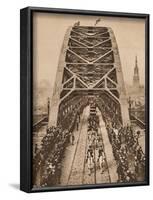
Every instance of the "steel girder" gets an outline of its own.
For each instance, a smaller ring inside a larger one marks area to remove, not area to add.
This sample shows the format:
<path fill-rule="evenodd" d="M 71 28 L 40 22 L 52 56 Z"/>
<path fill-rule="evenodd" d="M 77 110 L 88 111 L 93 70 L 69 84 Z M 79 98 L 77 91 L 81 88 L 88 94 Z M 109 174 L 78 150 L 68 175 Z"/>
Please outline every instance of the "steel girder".
<path fill-rule="evenodd" d="M 49 120 L 50 124 L 56 125 L 58 116 L 59 107 L 63 102 L 68 101 L 69 97 L 73 95 L 74 92 L 78 91 L 82 96 L 88 91 L 92 91 L 94 95 L 94 93 L 101 92 L 99 93 L 107 92 L 114 102 L 115 101 L 121 108 L 121 114 L 123 119 L 123 123 L 129 123 L 129 118 L 127 102 L 122 70 L 121 65 L 118 48 L 114 34 L 111 28 L 104 27 L 84 26 L 75 26 L 69 28 L 66 32 L 60 57 L 59 62 L 57 73 L 56 81 L 52 98 L 50 115 Z"/>

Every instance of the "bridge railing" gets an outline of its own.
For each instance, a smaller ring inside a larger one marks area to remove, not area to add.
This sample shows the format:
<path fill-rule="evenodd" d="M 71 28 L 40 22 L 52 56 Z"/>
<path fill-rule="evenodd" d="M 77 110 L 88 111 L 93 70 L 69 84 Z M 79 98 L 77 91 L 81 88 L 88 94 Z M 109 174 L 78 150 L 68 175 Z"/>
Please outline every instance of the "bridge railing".
<path fill-rule="evenodd" d="M 142 129 L 145 129 L 145 123 L 138 118 L 132 114 L 130 116 L 131 121 L 134 121 L 137 125 L 138 126 Z"/>
<path fill-rule="evenodd" d="M 45 116 L 44 116 L 38 121 L 33 124 L 33 131 L 38 131 L 38 130 L 42 125 L 45 121 L 47 124 L 48 120 L 48 115 L 47 115 Z"/>

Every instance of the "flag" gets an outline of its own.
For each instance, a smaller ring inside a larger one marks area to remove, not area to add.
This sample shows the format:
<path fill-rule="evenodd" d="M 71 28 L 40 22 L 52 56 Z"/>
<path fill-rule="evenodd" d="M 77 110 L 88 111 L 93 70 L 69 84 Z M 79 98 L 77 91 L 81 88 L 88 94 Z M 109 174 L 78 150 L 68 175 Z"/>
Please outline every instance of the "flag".
<path fill-rule="evenodd" d="M 80 25 L 80 21 L 79 21 L 75 23 L 74 22 L 74 26 L 79 26 Z"/>
<path fill-rule="evenodd" d="M 98 18 L 95 23 L 95 27 L 100 21 L 102 20 L 99 18 Z"/>

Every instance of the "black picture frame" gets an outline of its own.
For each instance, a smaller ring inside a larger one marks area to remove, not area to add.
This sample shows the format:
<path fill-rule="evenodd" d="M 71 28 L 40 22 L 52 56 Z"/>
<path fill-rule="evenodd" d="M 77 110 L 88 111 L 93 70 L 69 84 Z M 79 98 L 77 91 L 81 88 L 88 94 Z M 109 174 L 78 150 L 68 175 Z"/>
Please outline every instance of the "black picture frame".
<path fill-rule="evenodd" d="M 20 10 L 20 188 L 21 190 L 29 193 L 34 192 L 54 191 L 65 190 L 87 189 L 102 188 L 119 187 L 132 186 L 149 185 L 149 14 L 128 13 L 114 12 L 97 11 L 85 10 L 77 10 L 67 9 L 51 8 L 31 7 L 27 7 Z M 33 43 L 32 45 L 33 37 L 33 13 L 35 12 L 67 14 L 85 15 L 102 16 L 120 17 L 129 18 L 138 18 L 145 19 L 145 102 L 146 132 L 146 178 L 144 182 L 134 183 L 130 184 L 126 183 L 119 183 L 101 184 L 91 185 L 69 186 L 51 187 L 47 188 L 47 187 L 36 189 L 32 189 L 32 121 L 33 123 L 32 114 L 32 106 L 33 98 L 32 94 L 33 82 L 33 68 L 32 64 L 33 56 Z"/>

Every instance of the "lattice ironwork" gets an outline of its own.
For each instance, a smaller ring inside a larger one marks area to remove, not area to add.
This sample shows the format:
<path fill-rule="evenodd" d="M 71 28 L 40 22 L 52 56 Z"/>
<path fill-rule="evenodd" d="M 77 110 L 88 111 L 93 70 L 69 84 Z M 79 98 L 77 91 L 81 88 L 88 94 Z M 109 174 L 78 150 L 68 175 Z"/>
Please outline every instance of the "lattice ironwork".
<path fill-rule="evenodd" d="M 116 94 L 113 90 L 117 90 L 117 84 L 116 67 L 114 64 L 114 58 L 111 39 L 108 29 L 105 27 L 81 27 L 73 27 L 70 33 L 70 36 L 68 44 L 68 48 L 66 51 L 65 66 L 63 76 L 63 91 L 62 90 L 61 101 L 67 97 L 68 92 L 72 92 L 76 89 L 78 90 L 83 88 L 88 90 L 95 89 L 93 90 L 100 89 L 107 89 L 114 97 L 118 99 L 120 95 L 113 95 Z M 65 89 L 67 92 L 63 92 Z"/>
<path fill-rule="evenodd" d="M 128 113 L 123 77 L 117 44 L 113 32 L 111 28 L 104 27 L 86 26 L 75 26 L 68 29 L 64 39 L 63 46 L 61 52 L 57 74 L 56 82 L 53 94 L 53 98 L 50 113 L 54 113 L 55 118 L 50 115 L 50 123 L 55 124 L 60 121 L 64 123 L 63 119 L 66 119 L 73 112 L 77 110 L 77 105 L 81 106 L 84 99 L 88 99 L 88 97 L 92 96 L 96 97 L 99 105 L 103 105 L 101 99 L 103 98 L 107 101 L 106 99 L 109 98 L 110 102 L 113 101 L 112 108 L 115 106 L 114 110 L 120 115 L 124 122 L 128 122 Z"/>

